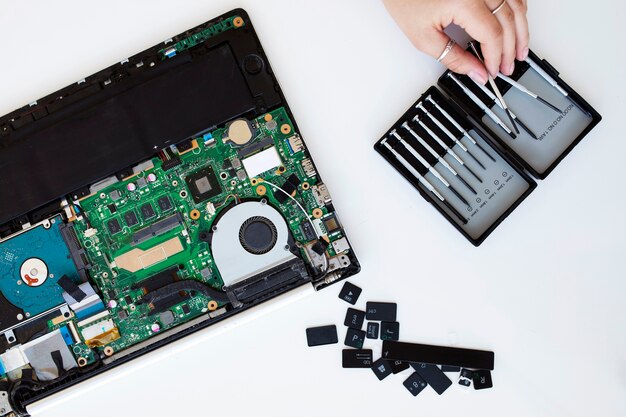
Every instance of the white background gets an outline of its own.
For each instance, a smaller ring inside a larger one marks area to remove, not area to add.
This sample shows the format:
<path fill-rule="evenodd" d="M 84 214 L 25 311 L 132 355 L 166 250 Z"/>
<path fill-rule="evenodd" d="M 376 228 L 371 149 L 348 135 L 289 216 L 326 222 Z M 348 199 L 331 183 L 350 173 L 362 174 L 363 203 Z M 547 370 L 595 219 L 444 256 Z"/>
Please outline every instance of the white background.
<path fill-rule="evenodd" d="M 414 50 L 377 0 L 272 1 L 112 0 L 88 7 L 85 1 L 0 1 L 0 114 L 4 114 L 235 7 L 243 6 L 250 14 L 314 158 L 333 195 L 336 207 L 364 268 L 352 281 L 365 288 L 359 306 L 372 299 L 398 302 L 402 340 L 495 350 L 494 388 L 484 391 L 451 389 L 439 398 L 430 388 L 414 399 L 401 384 L 407 373 L 378 382 L 370 370 L 343 370 L 340 365 L 341 345 L 306 348 L 305 327 L 336 322 L 343 339 L 343 318 L 347 305 L 336 297 L 340 287 L 330 288 L 216 338 L 202 341 L 155 364 L 141 368 L 48 412 L 44 416 L 171 415 L 348 416 L 400 415 L 443 416 L 457 415 L 506 416 L 626 416 L 626 337 L 625 198 L 624 77 L 625 2 L 605 0 L 591 2 L 558 0 L 530 2 L 531 47 L 561 71 L 563 77 L 604 116 L 604 120 L 479 249 L 473 247 L 434 210 L 371 149 L 374 142 L 443 71 L 439 65 Z"/>

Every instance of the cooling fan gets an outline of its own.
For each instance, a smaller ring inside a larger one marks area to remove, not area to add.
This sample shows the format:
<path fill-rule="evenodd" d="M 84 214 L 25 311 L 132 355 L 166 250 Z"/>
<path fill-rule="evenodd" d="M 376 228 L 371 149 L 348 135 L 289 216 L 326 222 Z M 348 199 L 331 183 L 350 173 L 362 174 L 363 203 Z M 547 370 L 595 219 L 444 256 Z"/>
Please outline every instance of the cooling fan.
<path fill-rule="evenodd" d="M 249 279 L 278 266 L 289 262 L 297 258 L 292 251 L 294 247 L 294 242 L 287 224 L 281 213 L 268 204 L 265 200 L 244 202 L 233 206 L 218 219 L 213 228 L 211 243 L 212 254 L 225 286 L 230 287 Z"/>

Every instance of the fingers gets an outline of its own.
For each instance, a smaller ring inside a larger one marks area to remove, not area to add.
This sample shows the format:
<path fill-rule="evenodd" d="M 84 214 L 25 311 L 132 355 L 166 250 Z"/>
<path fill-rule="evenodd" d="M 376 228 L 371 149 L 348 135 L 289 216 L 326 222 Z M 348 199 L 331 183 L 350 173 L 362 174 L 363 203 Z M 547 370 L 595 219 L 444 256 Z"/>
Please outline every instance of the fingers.
<path fill-rule="evenodd" d="M 480 43 L 485 65 L 481 64 L 479 60 L 461 47 L 455 46 L 443 60 L 443 64 L 453 71 L 469 75 L 478 82 L 485 83 L 487 78 L 487 71 L 495 77 L 500 70 L 509 76 L 513 71 L 515 58 L 524 60 L 528 53 L 528 23 L 526 17 L 526 0 L 507 0 L 495 15 L 491 12 L 502 4 L 502 0 L 458 0 L 454 1 L 428 0 L 384 0 L 385 6 L 414 45 L 419 49 L 435 58 L 439 57 L 444 50 L 449 39 L 443 31 L 450 23 L 455 23 L 465 29 L 468 34 Z"/>
<path fill-rule="evenodd" d="M 503 4 L 501 0 L 486 0 L 485 2 L 489 10 L 497 10 L 494 15 L 502 27 L 503 32 L 502 47 L 502 55 L 499 70 L 506 75 L 511 75 L 514 70 L 514 62 L 516 55 L 516 38 L 515 17 L 512 9 L 508 6 L 508 1 Z"/>
<path fill-rule="evenodd" d="M 433 18 L 439 13 L 444 13 L 445 9 L 439 0 L 421 3 L 410 0 L 384 0 L 385 5 L 398 24 L 416 48 L 436 59 L 440 57 L 451 39 L 442 31 L 451 21 L 453 17 L 441 18 Z M 456 44 L 441 62 L 454 72 L 468 75 L 478 82 L 485 84 L 487 80 L 487 71 L 477 58 Z M 484 0 L 470 0 L 483 3 L 484 8 Z"/>
<path fill-rule="evenodd" d="M 453 49 L 446 56 L 441 62 L 444 65 L 453 72 L 467 75 L 475 81 L 483 85 L 488 82 L 488 76 L 487 71 L 483 64 L 473 55 L 458 45 L 455 45 Z"/>
<path fill-rule="evenodd" d="M 493 15 L 488 7 L 483 0 L 472 2 L 465 7 L 459 10 L 455 22 L 466 30 L 469 35 L 480 43 L 486 67 L 492 76 L 496 76 L 499 71 L 502 61 L 504 40 L 505 32 L 499 20 Z"/>
<path fill-rule="evenodd" d="M 516 58 L 521 61 L 525 60 L 527 58 L 529 51 L 529 30 L 527 16 L 527 5 L 526 0 L 507 0 L 514 13 L 515 19 L 516 41 Z"/>
<path fill-rule="evenodd" d="M 488 80 L 487 71 L 481 62 L 473 55 L 458 45 L 454 46 L 441 62 L 445 66 L 452 71 L 461 74 L 466 74 L 476 81 L 482 84 L 486 84 Z M 412 39 L 416 47 L 430 55 L 436 59 L 440 57 L 442 53 L 445 49 L 450 39 L 446 34 L 434 28 L 421 34 Z"/>

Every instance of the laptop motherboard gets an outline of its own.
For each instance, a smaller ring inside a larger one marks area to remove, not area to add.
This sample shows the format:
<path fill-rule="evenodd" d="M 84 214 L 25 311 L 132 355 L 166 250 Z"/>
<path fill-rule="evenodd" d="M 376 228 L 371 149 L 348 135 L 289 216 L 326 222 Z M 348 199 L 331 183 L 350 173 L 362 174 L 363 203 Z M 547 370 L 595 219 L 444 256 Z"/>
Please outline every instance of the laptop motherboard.
<path fill-rule="evenodd" d="M 151 157 L 74 192 L 69 192 L 39 222 L 22 224 L 23 229 L 0 238 L 0 392 L 6 400 L 0 408 L 26 416 L 29 403 L 116 365 L 304 284 L 320 289 L 359 271 L 359 266 L 335 211 L 329 191 L 321 179 L 288 108 L 283 103 L 249 117 L 241 116 L 207 128 L 184 140 L 155 150 Z M 249 22 L 240 11 L 186 33 L 158 48 L 158 60 L 165 62 L 225 32 L 245 29 Z"/>

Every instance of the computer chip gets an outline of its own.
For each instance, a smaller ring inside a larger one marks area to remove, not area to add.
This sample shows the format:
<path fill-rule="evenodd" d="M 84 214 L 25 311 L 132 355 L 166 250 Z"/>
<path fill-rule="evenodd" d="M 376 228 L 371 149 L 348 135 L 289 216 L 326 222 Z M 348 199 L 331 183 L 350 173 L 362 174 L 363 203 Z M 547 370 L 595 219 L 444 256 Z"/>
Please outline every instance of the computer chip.
<path fill-rule="evenodd" d="M 109 203 L 108 208 L 111 213 L 111 214 L 115 214 L 117 212 L 117 208 L 116 208 L 115 204 L 110 204 Z"/>
<path fill-rule="evenodd" d="M 114 235 L 122 231 L 121 225 L 117 219 L 112 219 L 108 221 L 107 226 L 111 235 Z"/>
<path fill-rule="evenodd" d="M 124 214 L 124 219 L 128 227 L 132 227 L 138 224 L 139 222 L 136 214 L 133 210 L 128 212 Z"/>
<path fill-rule="evenodd" d="M 110 196 L 111 200 L 116 201 L 120 199 L 121 198 L 121 194 L 120 191 L 116 190 L 114 190 L 109 193 L 109 198 Z"/>
<path fill-rule="evenodd" d="M 160 209 L 162 212 L 166 212 L 172 209 L 173 207 L 170 198 L 167 196 L 162 196 L 157 200 Z"/>
<path fill-rule="evenodd" d="M 143 187 L 147 186 L 147 180 L 144 178 L 138 178 L 136 183 L 138 188 L 145 188 Z"/>
<path fill-rule="evenodd" d="M 325 218 L 323 220 L 326 230 L 329 234 L 338 231 L 340 228 L 340 226 L 336 216 L 334 214 L 330 214 Z"/>
<path fill-rule="evenodd" d="M 143 204 L 140 209 L 142 216 L 145 220 L 149 220 L 155 217 L 156 215 L 154 209 L 150 203 Z"/>
<path fill-rule="evenodd" d="M 208 166 L 186 177 L 186 183 L 191 193 L 195 203 L 200 203 L 218 195 L 223 191 L 216 177 L 212 167 Z"/>

